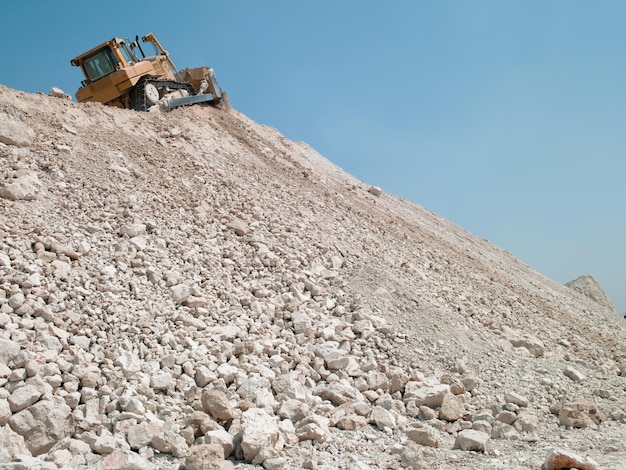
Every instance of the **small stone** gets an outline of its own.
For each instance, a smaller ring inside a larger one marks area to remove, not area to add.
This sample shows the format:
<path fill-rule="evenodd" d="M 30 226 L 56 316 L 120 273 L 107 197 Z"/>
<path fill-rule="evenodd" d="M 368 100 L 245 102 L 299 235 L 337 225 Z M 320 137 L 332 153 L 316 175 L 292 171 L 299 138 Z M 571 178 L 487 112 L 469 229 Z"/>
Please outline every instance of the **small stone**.
<path fill-rule="evenodd" d="M 515 428 L 511 425 L 496 421 L 493 425 L 491 432 L 491 438 L 496 439 L 514 440 L 520 438 Z"/>
<path fill-rule="evenodd" d="M 254 351 L 254 343 L 251 341 L 241 341 L 233 344 L 233 354 L 238 357 L 244 355 L 252 354 Z"/>
<path fill-rule="evenodd" d="M 162 432 L 162 427 L 157 423 L 142 422 L 132 427 L 128 430 L 126 438 L 128 443 L 132 449 L 139 449 L 150 444 L 151 440 L 161 432 Z"/>
<path fill-rule="evenodd" d="M 330 437 L 329 422 L 328 418 L 316 414 L 312 414 L 297 422 L 296 435 L 300 441 L 307 440 L 315 440 L 319 442 L 324 442 Z"/>
<path fill-rule="evenodd" d="M 545 470 L 562 470 L 567 469 L 590 470 L 599 470 L 599 465 L 590 458 L 585 458 L 569 451 L 553 448 L 547 454 L 544 465 Z"/>
<path fill-rule="evenodd" d="M 538 430 L 539 426 L 539 418 L 535 415 L 531 413 L 522 413 L 518 418 L 513 425 L 518 432 L 534 433 Z"/>
<path fill-rule="evenodd" d="M 506 424 L 511 425 L 517 420 L 517 416 L 514 412 L 508 411 L 501 411 L 495 418 L 496 420 Z"/>
<path fill-rule="evenodd" d="M 296 334 L 307 334 L 311 331 L 312 325 L 311 319 L 309 315 L 305 312 L 300 311 L 294 313 L 291 319 L 295 335 Z"/>
<path fill-rule="evenodd" d="M 132 352 L 126 351 L 121 351 L 115 359 L 114 363 L 121 368 L 123 373 L 126 378 L 130 378 L 141 370 L 141 362 L 138 356 Z"/>
<path fill-rule="evenodd" d="M 200 445 L 196 445 L 191 447 L 185 461 L 185 466 L 186 470 L 192 470 L 221 469 L 221 464 L 225 458 L 223 448 L 218 444 L 204 444 Z"/>
<path fill-rule="evenodd" d="M 405 401 L 414 400 L 418 406 L 425 405 L 432 408 L 440 407 L 446 394 L 450 393 L 450 386 L 446 384 L 440 384 L 429 386 L 424 386 L 424 384 L 420 382 L 415 382 L 411 381 L 406 384 L 404 398 Z"/>
<path fill-rule="evenodd" d="M 120 442 L 110 433 L 103 433 L 94 440 L 91 444 L 91 448 L 95 453 L 100 454 L 110 454 L 120 446 Z"/>
<path fill-rule="evenodd" d="M 192 290 L 191 287 L 184 284 L 178 284 L 170 287 L 170 291 L 174 300 L 177 304 L 181 304 L 185 302 L 191 295 Z"/>
<path fill-rule="evenodd" d="M 71 96 L 63 91 L 63 90 L 57 87 L 53 86 L 48 93 L 48 96 L 65 99 L 67 100 L 71 100 Z"/>
<path fill-rule="evenodd" d="M 299 400 L 295 399 L 287 399 L 282 402 L 278 411 L 278 414 L 281 418 L 290 420 L 294 423 L 296 423 L 302 419 L 308 414 L 309 410 L 309 406 L 305 403 Z"/>
<path fill-rule="evenodd" d="M 475 431 L 480 431 L 489 435 L 491 435 L 492 430 L 492 426 L 489 421 L 483 420 L 477 420 L 479 421 L 474 421 L 472 424 L 472 429 L 477 430 Z"/>
<path fill-rule="evenodd" d="M 402 468 L 421 470 L 436 468 L 435 457 L 432 453 L 435 451 L 429 447 L 421 447 L 410 442 L 401 452 L 401 462 Z"/>
<path fill-rule="evenodd" d="M 126 449 L 114 449 L 110 454 L 103 458 L 98 468 L 102 470 L 153 470 L 154 466 L 149 461 L 139 454 Z"/>
<path fill-rule="evenodd" d="M 246 235 L 250 233 L 250 229 L 249 226 L 243 221 L 238 219 L 228 222 L 226 225 L 227 228 L 235 232 L 237 235 L 242 236 Z"/>
<path fill-rule="evenodd" d="M 464 406 L 462 401 L 455 395 L 451 393 L 447 393 L 444 397 L 440 410 L 439 414 L 439 418 L 451 422 L 456 421 L 462 418 L 464 414 Z"/>
<path fill-rule="evenodd" d="M 183 435 L 177 430 L 168 429 L 158 434 L 151 439 L 150 445 L 160 452 L 163 453 L 169 453 L 179 458 L 185 457 L 187 455 L 188 445 Z"/>
<path fill-rule="evenodd" d="M 267 470 L 279 470 L 284 469 L 286 462 L 287 464 L 287 459 L 284 457 L 276 457 L 272 458 L 269 458 L 263 461 L 263 467 Z"/>
<path fill-rule="evenodd" d="M 166 391 L 174 388 L 174 380 L 170 373 L 164 370 L 158 370 L 151 376 L 150 381 L 150 386 L 156 391 Z"/>
<path fill-rule="evenodd" d="M 348 402 L 352 402 L 356 400 L 361 396 L 360 392 L 349 384 L 342 381 L 337 381 L 331 383 L 323 388 L 321 394 L 322 397 L 329 400 L 333 403 L 338 406 Z"/>
<path fill-rule="evenodd" d="M 381 406 L 375 406 L 372 410 L 370 417 L 370 421 L 374 422 L 380 430 L 385 430 L 385 428 L 394 429 L 396 428 L 397 424 L 395 416 L 389 411 Z"/>
<path fill-rule="evenodd" d="M 375 196 L 381 196 L 383 192 L 381 188 L 379 187 L 373 186 L 368 189 L 368 191 L 369 193 Z"/>
<path fill-rule="evenodd" d="M 461 379 L 461 381 L 467 391 L 470 392 L 474 390 L 480 385 L 480 381 L 478 378 L 474 377 L 465 377 Z"/>
<path fill-rule="evenodd" d="M 41 189 L 42 184 L 35 174 L 30 175 L 25 175 L 18 178 L 14 181 L 0 188 L 0 197 L 14 201 L 21 200 L 35 200 Z"/>
<path fill-rule="evenodd" d="M 205 444 L 219 444 L 223 450 L 223 454 L 226 458 L 230 456 L 233 452 L 235 447 L 234 437 L 224 429 L 222 428 L 220 429 L 212 430 L 208 431 L 204 434 L 203 439 Z"/>
<path fill-rule="evenodd" d="M 532 335 L 525 333 L 506 327 L 505 326 L 502 333 L 515 348 L 525 348 L 533 357 L 542 357 L 545 351 L 545 347 L 539 339 Z"/>
<path fill-rule="evenodd" d="M 409 429 L 406 433 L 408 438 L 414 442 L 420 445 L 435 448 L 440 446 L 442 441 L 441 435 L 437 430 L 430 426 L 424 426 L 420 428 Z"/>
<path fill-rule="evenodd" d="M 3 398 L 1 399 L 0 400 L 0 426 L 4 426 L 12 415 L 12 413 L 10 405 L 8 400 Z"/>
<path fill-rule="evenodd" d="M 146 234 L 146 225 L 141 223 L 135 223 L 123 225 L 120 229 L 119 234 L 128 236 L 131 239 L 135 237 L 141 236 Z"/>
<path fill-rule="evenodd" d="M 567 366 L 562 373 L 575 382 L 581 382 L 585 380 L 586 376 L 582 373 L 571 366 Z"/>
<path fill-rule="evenodd" d="M 337 421 L 336 426 L 340 429 L 351 431 L 357 430 L 362 428 L 367 425 L 367 421 L 365 417 L 353 414 L 345 416 Z"/>
<path fill-rule="evenodd" d="M 490 438 L 489 434 L 474 430 L 463 430 L 458 433 L 454 446 L 455 449 L 460 449 L 464 451 L 476 451 L 485 453 L 488 452 L 488 446 Z"/>
<path fill-rule="evenodd" d="M 505 401 L 508 403 L 512 403 L 516 405 L 521 407 L 525 407 L 529 405 L 529 400 L 525 397 L 521 395 L 514 392 L 510 392 L 505 394 Z"/>
<path fill-rule="evenodd" d="M 279 428 L 276 418 L 269 415 L 264 409 L 258 408 L 252 408 L 242 413 L 241 421 L 242 430 L 241 437 L 241 447 L 245 460 L 252 462 L 262 450 L 268 448 L 273 449 L 279 437 Z"/>
<path fill-rule="evenodd" d="M 209 414 L 218 421 L 231 421 L 234 417 L 234 411 L 225 392 L 217 389 L 212 389 L 208 390 L 204 390 L 201 397 L 202 406 L 204 411 Z"/>
<path fill-rule="evenodd" d="M 198 387 L 202 388 L 217 378 L 217 375 L 205 366 L 201 365 L 196 368 L 195 375 L 195 382 Z"/>
<path fill-rule="evenodd" d="M 12 412 L 16 413 L 37 402 L 43 393 L 39 388 L 33 385 L 25 385 L 18 388 L 9 396 L 8 400 Z"/>
<path fill-rule="evenodd" d="M 431 420 L 437 418 L 437 411 L 427 406 L 423 405 L 419 407 L 418 416 L 419 419 L 425 421 Z"/>

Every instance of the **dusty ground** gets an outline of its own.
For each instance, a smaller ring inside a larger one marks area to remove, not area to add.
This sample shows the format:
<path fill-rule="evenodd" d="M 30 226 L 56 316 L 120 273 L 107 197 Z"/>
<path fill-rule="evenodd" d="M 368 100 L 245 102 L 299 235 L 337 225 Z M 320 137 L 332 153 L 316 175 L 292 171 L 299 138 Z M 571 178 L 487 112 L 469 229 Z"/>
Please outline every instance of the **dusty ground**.
<path fill-rule="evenodd" d="M 58 320 L 56 326 L 73 335 L 89 337 L 96 359 L 114 341 L 126 348 L 143 351 L 146 363 L 164 353 L 139 333 L 151 328 L 157 338 L 167 334 L 200 337 L 185 316 L 203 316 L 204 328 L 236 324 L 240 328 L 239 340 L 250 336 L 267 345 L 289 325 L 291 312 L 279 318 L 274 312 L 301 295 L 298 309 L 306 311 L 319 331 L 314 341 L 328 340 L 324 327 L 338 330 L 359 318 L 383 318 L 388 323 L 362 342 L 349 340 L 353 353 L 410 373 L 417 372 L 440 381 L 445 373 L 459 380 L 470 377 L 480 384 L 471 393 L 464 392 L 465 418 L 449 423 L 433 420 L 443 437 L 440 447 L 419 446 L 422 453 L 416 468 L 464 468 L 522 469 L 541 467 L 550 448 L 558 447 L 592 458 L 604 469 L 626 468 L 626 324 L 605 300 L 553 282 L 486 240 L 480 239 L 418 205 L 372 188 L 327 161 L 306 144 L 289 141 L 274 129 L 259 125 L 232 109 L 231 112 L 207 107 L 184 108 L 165 115 L 117 110 L 94 104 L 79 105 L 54 97 L 31 95 L 0 87 L 0 124 L 5 131 L 5 144 L 0 144 L 0 186 L 6 187 L 24 176 L 36 177 L 30 182 L 32 195 L 0 198 L 2 250 L 9 257 L 0 268 L 4 338 L 21 337 L 14 329 L 36 328 L 38 315 L 9 307 L 11 295 L 20 290 L 37 302 L 37 291 Z M 332 427 L 323 443 L 306 440 L 281 450 L 283 468 L 401 468 L 400 456 L 408 443 L 401 427 L 382 431 L 372 423 L 351 432 Z M 502 410 L 505 393 L 515 392 L 530 400 L 527 408 L 538 420 L 531 432 L 517 432 L 506 437 L 492 435 L 488 452 L 469 452 L 452 448 L 463 420 L 484 409 Z M 576 398 L 592 401 L 602 419 L 581 429 L 560 424 L 559 405 Z M 62 275 L 35 255 L 37 241 L 51 251 L 50 239 L 70 248 L 81 256 L 75 259 L 66 253 L 57 259 L 70 265 L 71 273 Z M 193 288 L 191 295 L 203 299 L 202 307 L 175 304 L 170 298 L 169 286 L 185 282 Z M 137 223 L 147 227 L 141 242 L 119 228 Z M 167 468 L 169 460 L 146 453 L 152 464 Z M 307 285 L 313 278 L 324 288 L 318 295 Z M 580 381 L 563 373 L 568 366 L 582 374 Z M 37 272 L 38 285 L 22 282 Z M 179 406 L 175 392 L 167 406 Z M 6 135 L 19 136 L 24 140 L 12 143 Z M 13 392 L 8 374 L 3 387 Z M 285 339 L 286 349 L 296 347 Z"/>

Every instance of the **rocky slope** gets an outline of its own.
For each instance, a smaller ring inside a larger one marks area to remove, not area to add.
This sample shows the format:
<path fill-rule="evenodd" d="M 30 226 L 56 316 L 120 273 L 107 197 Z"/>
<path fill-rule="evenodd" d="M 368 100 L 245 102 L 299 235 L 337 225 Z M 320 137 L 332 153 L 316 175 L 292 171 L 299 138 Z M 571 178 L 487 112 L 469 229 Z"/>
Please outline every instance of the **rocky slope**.
<path fill-rule="evenodd" d="M 264 466 L 268 468 L 444 468 L 620 468 L 626 460 L 626 328 L 611 306 L 545 278 L 504 251 L 420 207 L 354 179 L 303 143 L 296 143 L 232 110 L 192 107 L 165 114 L 138 113 L 42 95 L 30 95 L 0 86 L 0 460 L 2 468 L 190 469 Z"/>

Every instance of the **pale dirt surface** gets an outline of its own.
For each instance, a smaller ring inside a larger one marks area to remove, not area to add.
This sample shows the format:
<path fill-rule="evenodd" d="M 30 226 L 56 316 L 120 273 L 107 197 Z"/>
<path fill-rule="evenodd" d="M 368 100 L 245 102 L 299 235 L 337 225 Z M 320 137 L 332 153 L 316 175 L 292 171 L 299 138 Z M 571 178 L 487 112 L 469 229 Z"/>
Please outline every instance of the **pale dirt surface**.
<path fill-rule="evenodd" d="M 520 433 L 512 439 L 491 438 L 488 453 L 453 450 L 456 423 L 440 424 L 447 438 L 439 448 L 423 447 L 423 468 L 452 469 L 540 469 L 550 447 L 563 448 L 594 459 L 602 469 L 626 468 L 626 323 L 608 305 L 542 276 L 509 254 L 418 205 L 384 192 L 378 197 L 368 191 L 370 187 L 332 164 L 304 143 L 291 142 L 274 129 L 257 124 L 238 112 L 202 107 L 180 109 L 167 114 L 139 113 L 18 92 L 0 86 L 0 113 L 34 130 L 32 142 L 22 147 L 0 144 L 0 187 L 25 174 L 35 174 L 41 184 L 35 198 L 20 200 L 0 199 L 0 233 L 12 266 L 0 268 L 2 288 L 10 295 L 20 285 L 18 273 L 41 272 L 41 289 L 47 289 L 57 326 L 72 334 L 107 340 L 91 342 L 106 351 L 113 344 L 140 351 L 147 361 L 164 353 L 139 333 L 152 330 L 156 338 L 167 332 L 199 339 L 204 333 L 190 330 L 185 315 L 198 316 L 197 311 L 173 303 L 167 285 L 146 281 L 150 274 L 171 272 L 200 291 L 192 294 L 207 299 L 205 323 L 209 326 L 235 324 L 262 344 L 271 343 L 290 318 L 274 320 L 265 306 L 314 274 L 324 278 L 325 294 L 305 306 L 315 324 L 332 325 L 339 312 L 362 312 L 383 318 L 390 324 L 358 349 L 361 354 L 406 370 L 416 370 L 428 377 L 475 377 L 481 385 L 466 395 L 465 412 L 469 416 L 485 408 L 501 409 L 505 392 L 515 392 L 529 399 L 528 409 L 539 419 L 534 433 Z M 401 468 L 399 453 L 408 442 L 401 429 L 382 431 L 371 424 L 357 431 L 343 431 L 331 426 L 331 437 L 321 444 L 306 440 L 281 454 L 287 458 L 283 468 Z M 46 266 L 35 269 L 34 243 L 47 236 L 78 251 L 86 244 L 92 248 L 71 264 L 72 275 L 64 277 Z M 578 396 L 593 401 L 603 418 L 602 423 L 579 430 L 561 425 L 550 407 Z M 148 245 L 138 257 L 119 227 L 133 223 L 146 224 Z M 525 335 L 543 344 L 544 352 L 538 358 L 510 340 Z M 25 317 L 3 309 L 10 320 L 2 329 L 21 327 Z M 240 237 L 227 227 L 231 221 L 243 221 L 249 232 Z M 584 374 L 585 379 L 577 383 L 562 372 L 569 365 Z M 276 264 L 265 264 L 260 253 L 269 250 Z M 163 459 L 153 460 L 159 468 L 179 468 Z M 167 406 L 178 406 L 174 394 Z M 107 279 L 109 265 L 117 272 Z M 236 468 L 254 467 L 241 461 Z"/>

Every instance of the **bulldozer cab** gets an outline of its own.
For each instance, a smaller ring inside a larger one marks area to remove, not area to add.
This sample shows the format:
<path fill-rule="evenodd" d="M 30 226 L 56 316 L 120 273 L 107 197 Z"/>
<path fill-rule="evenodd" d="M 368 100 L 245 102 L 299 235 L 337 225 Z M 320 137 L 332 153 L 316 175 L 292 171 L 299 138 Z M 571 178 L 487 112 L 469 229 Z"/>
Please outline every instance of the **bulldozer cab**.
<path fill-rule="evenodd" d="M 72 65 L 77 66 L 81 68 L 85 77 L 82 85 L 87 85 L 107 76 L 115 71 L 139 61 L 137 55 L 126 39 L 121 39 L 115 38 L 75 58 L 71 62 Z"/>

